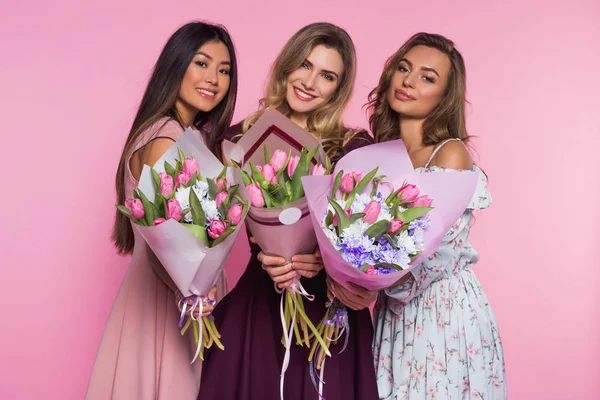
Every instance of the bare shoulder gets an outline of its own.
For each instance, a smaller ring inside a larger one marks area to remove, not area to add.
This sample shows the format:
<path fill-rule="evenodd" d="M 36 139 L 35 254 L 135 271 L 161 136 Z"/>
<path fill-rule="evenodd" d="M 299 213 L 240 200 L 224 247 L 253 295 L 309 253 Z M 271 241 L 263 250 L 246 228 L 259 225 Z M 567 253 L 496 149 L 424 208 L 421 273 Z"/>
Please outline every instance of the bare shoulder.
<path fill-rule="evenodd" d="M 153 166 L 162 156 L 175 142 L 173 139 L 165 137 L 158 137 L 158 138 L 151 140 L 144 148 L 143 154 L 141 159 L 142 163 L 151 166 Z"/>
<path fill-rule="evenodd" d="M 442 168 L 446 168 L 462 170 L 469 170 L 473 168 L 471 156 L 465 145 L 461 142 L 452 140 L 441 147 L 434 157 L 431 164 Z"/>
<path fill-rule="evenodd" d="M 130 161 L 130 169 L 133 176 L 138 181 L 144 165 L 154 166 L 156 163 L 162 156 L 176 141 L 167 137 L 159 137 L 152 140 L 134 153 Z"/>

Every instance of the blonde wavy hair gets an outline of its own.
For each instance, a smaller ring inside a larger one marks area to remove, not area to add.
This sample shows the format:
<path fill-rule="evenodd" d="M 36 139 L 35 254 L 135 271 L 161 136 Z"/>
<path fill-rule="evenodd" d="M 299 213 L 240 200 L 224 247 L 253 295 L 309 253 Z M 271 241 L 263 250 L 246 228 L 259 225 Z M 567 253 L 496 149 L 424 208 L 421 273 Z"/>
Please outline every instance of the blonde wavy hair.
<path fill-rule="evenodd" d="M 400 131 L 398 114 L 390 108 L 387 98 L 387 92 L 390 86 L 392 78 L 399 66 L 401 61 L 411 49 L 417 46 L 425 46 L 436 49 L 449 57 L 451 65 L 447 87 L 441 103 L 428 115 L 423 124 L 423 145 L 436 145 L 447 139 L 457 138 L 466 143 L 470 137 L 467 132 L 465 114 L 466 102 L 466 70 L 463 58 L 452 41 L 438 34 L 416 33 L 387 60 L 377 87 L 373 89 L 369 95 L 367 106 L 370 127 L 376 143 L 398 139 Z"/>
<path fill-rule="evenodd" d="M 260 117 L 264 112 L 266 108 L 272 107 L 289 117 L 292 111 L 286 99 L 287 85 L 287 80 L 290 73 L 299 68 L 316 46 L 321 45 L 337 51 L 342 58 L 344 69 L 337 88 L 329 102 L 310 114 L 307 121 L 308 131 L 321 140 L 322 147 L 330 158 L 338 151 L 343 137 L 350 138 L 343 124 L 343 114 L 353 92 L 356 74 L 356 54 L 354 44 L 346 31 L 338 26 L 328 23 L 314 23 L 304 27 L 290 38 L 279 54 L 271 69 L 265 97 L 259 101 L 259 110 L 246 118 L 242 125 L 242 132 L 246 132 Z"/>

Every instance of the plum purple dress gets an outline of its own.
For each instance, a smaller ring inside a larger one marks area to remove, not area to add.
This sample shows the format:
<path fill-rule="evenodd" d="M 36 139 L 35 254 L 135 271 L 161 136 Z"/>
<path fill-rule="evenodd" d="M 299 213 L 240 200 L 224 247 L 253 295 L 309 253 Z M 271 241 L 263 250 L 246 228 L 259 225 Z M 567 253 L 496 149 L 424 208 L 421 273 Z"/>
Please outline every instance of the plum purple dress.
<path fill-rule="evenodd" d="M 221 333 L 225 351 L 212 348 L 205 359 L 198 400 L 279 400 L 280 375 L 285 349 L 281 342 L 283 332 L 280 317 L 280 295 L 275 291 L 273 282 L 256 257 L 261 249 L 251 242 L 251 257 L 244 273 L 235 287 L 218 305 L 213 314 L 218 328 Z M 339 355 L 340 343 L 332 348 L 332 357 L 327 359 L 324 377 L 324 399 L 329 400 L 372 400 L 378 398 L 375 373 L 371 351 L 373 328 L 369 309 L 356 312 L 348 309 L 350 337 L 346 350 Z M 285 376 L 284 400 L 319 400 L 310 377 L 308 357 L 309 349 L 295 345 L 291 348 L 291 360 Z M 326 313 L 326 275 L 324 270 L 312 279 L 302 278 L 302 284 L 307 291 L 315 296 L 314 302 L 304 301 L 306 313 L 316 327 Z M 372 143 L 372 139 L 366 131 L 361 131 L 354 136 L 344 148 L 341 153 Z M 227 130 L 223 138 L 230 139 L 242 131 L 239 124 Z M 343 154 L 338 154 L 334 162 Z"/>

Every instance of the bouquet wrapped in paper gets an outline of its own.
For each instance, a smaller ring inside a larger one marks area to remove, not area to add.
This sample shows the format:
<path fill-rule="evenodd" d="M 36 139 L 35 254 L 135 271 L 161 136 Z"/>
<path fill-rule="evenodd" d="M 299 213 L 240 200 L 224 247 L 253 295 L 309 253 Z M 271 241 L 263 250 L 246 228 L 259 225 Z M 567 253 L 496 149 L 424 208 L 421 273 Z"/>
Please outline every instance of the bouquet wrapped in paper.
<path fill-rule="evenodd" d="M 195 312 L 202 314 L 203 301 L 210 301 L 205 296 L 215 284 L 221 273 L 227 257 L 239 233 L 248 209 L 248 203 L 238 195 L 238 185 L 230 186 L 233 178 L 231 169 L 223 166 L 204 144 L 193 130 L 188 129 L 177 141 L 157 162 L 153 167 L 144 166 L 134 198 L 126 200 L 125 205 L 117 205 L 118 210 L 129 217 L 172 279 L 184 297 L 180 302 L 181 314 L 180 325 L 183 335 L 191 324 L 197 344 L 197 350 L 192 363 L 199 356 L 203 360 L 203 348 L 209 348 L 214 344 L 223 349 L 219 334 L 211 317 L 195 318 Z M 185 316 L 189 311 L 189 317 L 184 324 Z"/>
<path fill-rule="evenodd" d="M 332 167 L 315 138 L 278 112 L 269 108 L 261 117 L 241 138 L 236 144 L 229 142 L 223 143 L 225 159 L 231 159 L 237 169 L 236 174 L 242 196 L 249 201 L 250 207 L 248 212 L 247 223 L 252 235 L 263 252 L 267 254 L 280 256 L 289 261 L 294 254 L 308 254 L 314 252 L 317 244 L 314 228 L 310 218 L 301 178 L 309 175 L 322 176 L 330 173 Z M 282 380 L 289 361 L 289 350 L 295 336 L 297 344 L 310 346 L 311 337 L 320 340 L 320 336 L 304 311 L 303 297 L 312 300 L 313 296 L 305 291 L 298 279 L 292 286 L 286 289 L 281 300 L 281 315 L 284 334 L 282 340 L 286 350 L 282 374 Z"/>
<path fill-rule="evenodd" d="M 310 176 L 302 179 L 310 212 L 326 271 L 331 278 L 350 290 L 349 282 L 371 290 L 379 290 L 392 286 L 435 251 L 439 246 L 444 236 L 463 213 L 472 197 L 477 183 L 477 175 L 473 172 L 451 172 L 436 174 L 416 174 L 402 141 L 398 140 L 364 147 L 350 152 L 337 163 L 332 176 Z M 340 339 L 345 330 L 348 335 L 346 309 L 336 301 L 317 328 L 328 346 Z M 327 352 L 321 343 L 314 343 L 309 359 L 313 365 L 311 372 L 322 368 Z"/>

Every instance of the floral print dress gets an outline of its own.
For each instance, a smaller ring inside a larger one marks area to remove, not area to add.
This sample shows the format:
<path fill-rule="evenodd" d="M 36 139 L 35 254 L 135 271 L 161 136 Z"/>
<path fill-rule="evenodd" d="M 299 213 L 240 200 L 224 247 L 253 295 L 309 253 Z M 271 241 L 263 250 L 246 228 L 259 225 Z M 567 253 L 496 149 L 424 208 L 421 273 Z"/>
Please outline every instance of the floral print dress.
<path fill-rule="evenodd" d="M 469 242 L 469 234 L 473 221 L 473 210 L 488 208 L 491 202 L 486 175 L 477 167 L 473 167 L 480 177 L 472 200 L 462 216 L 445 236 L 438 250 L 414 270 L 410 279 L 404 284 L 387 289 L 381 294 L 375 309 L 375 332 L 373 350 L 380 399 L 398 400 L 403 399 L 451 400 L 466 399 L 495 400 L 507 398 L 506 379 L 503 352 L 495 316 L 481 287 L 471 268 L 480 258 Z M 448 169 L 436 167 L 428 168 L 428 163 L 425 168 L 416 169 L 421 173 L 440 173 Z"/>

